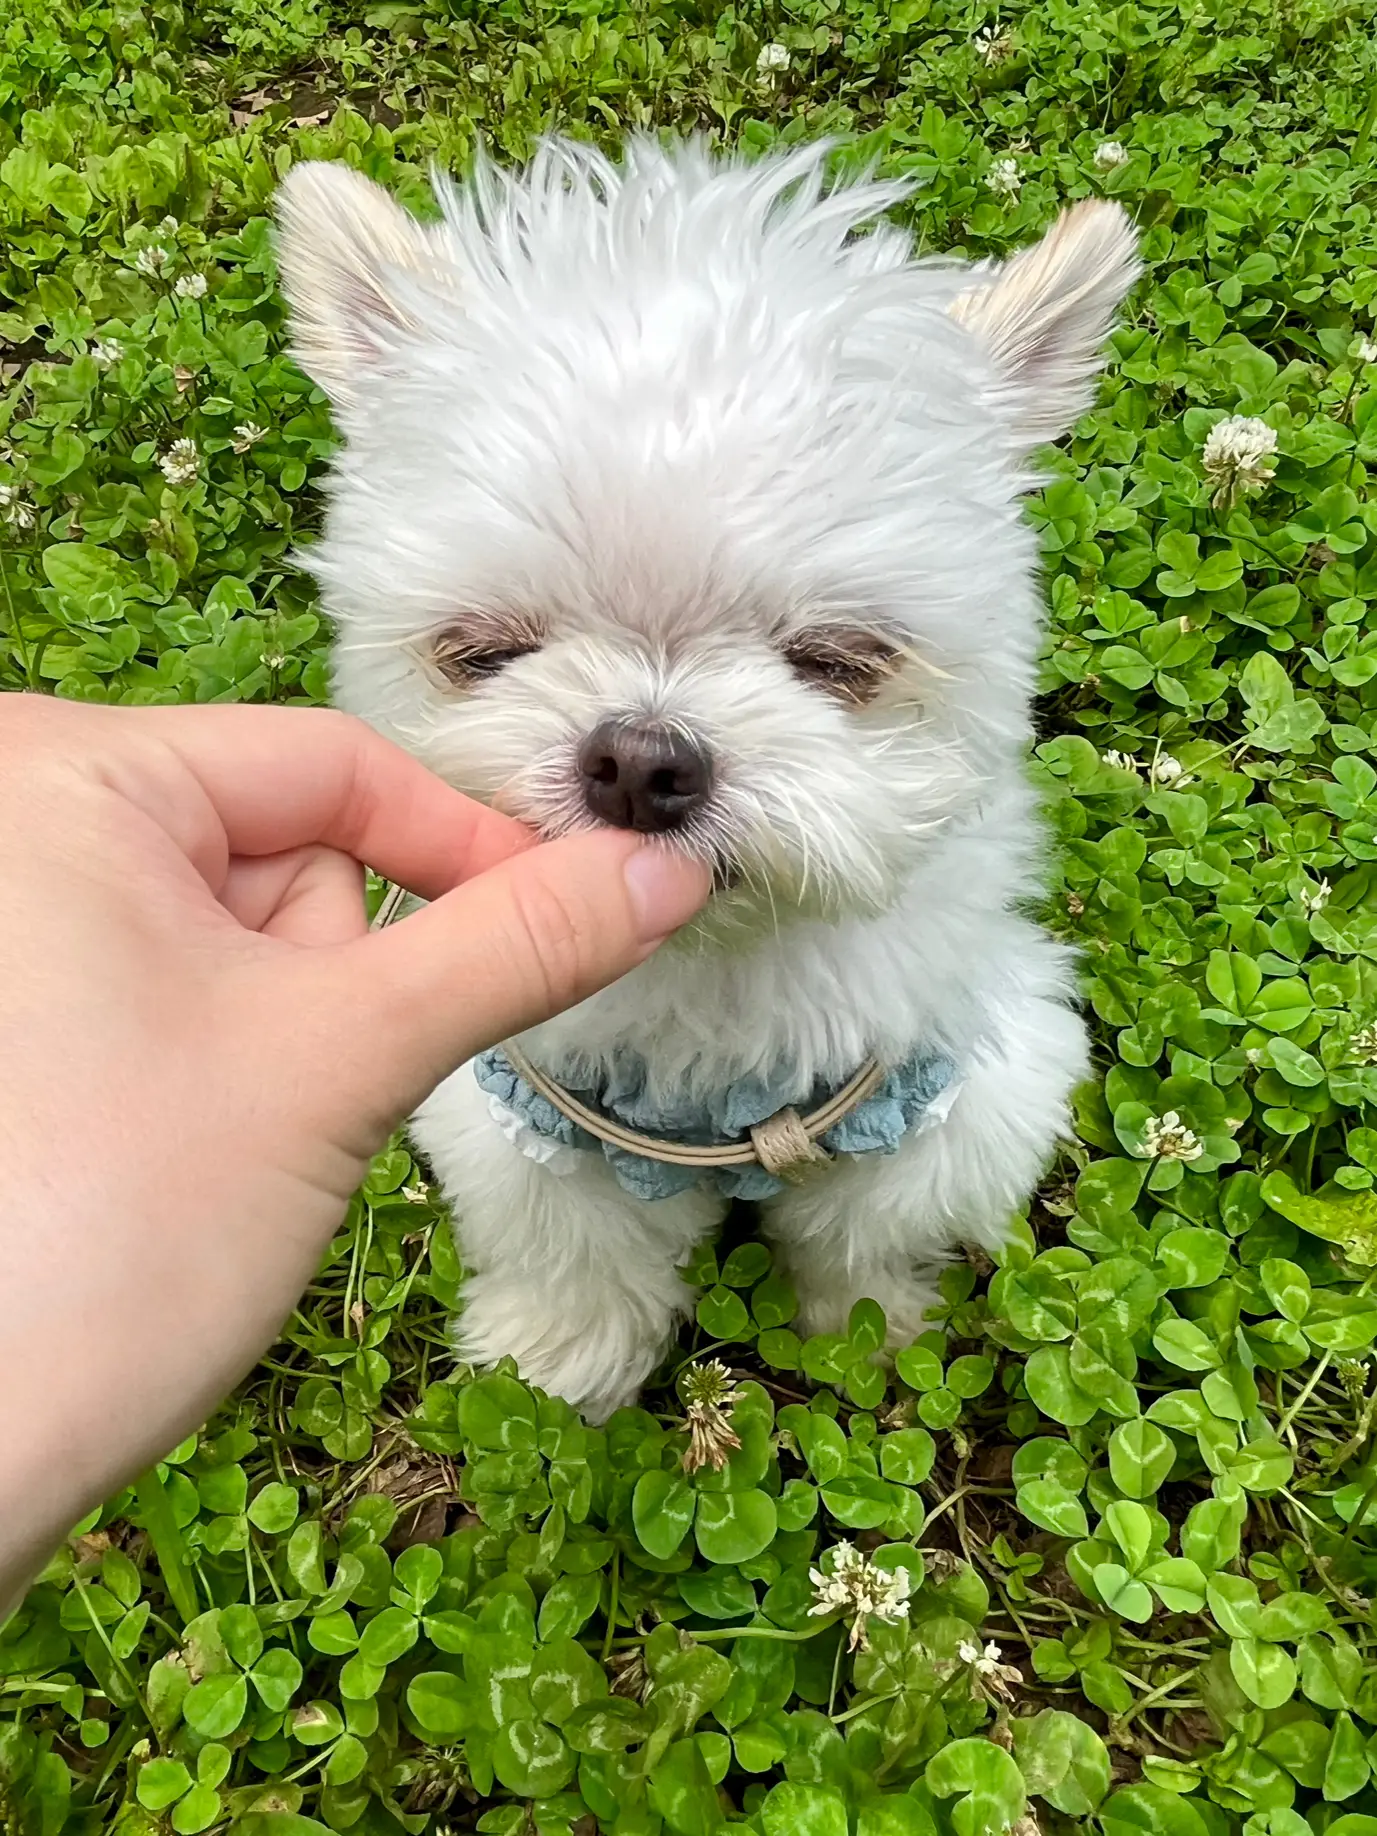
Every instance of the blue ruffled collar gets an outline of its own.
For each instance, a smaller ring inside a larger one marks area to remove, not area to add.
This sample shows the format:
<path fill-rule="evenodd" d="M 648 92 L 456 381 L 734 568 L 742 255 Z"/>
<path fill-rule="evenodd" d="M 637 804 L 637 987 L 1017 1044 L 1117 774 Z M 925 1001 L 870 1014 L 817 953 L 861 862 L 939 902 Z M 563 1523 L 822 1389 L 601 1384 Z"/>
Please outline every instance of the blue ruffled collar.
<path fill-rule="evenodd" d="M 650 1100 L 645 1060 L 625 1053 L 595 1088 L 568 1086 L 571 1095 L 629 1129 L 682 1144 L 709 1145 L 736 1141 L 791 1103 L 805 1113 L 826 1101 L 833 1091 L 824 1085 L 800 1099 L 797 1077 L 785 1068 L 767 1077 L 749 1075 L 702 1099 L 686 1097 L 678 1103 Z M 604 1155 L 621 1186 L 643 1200 L 667 1198 L 705 1181 L 715 1184 L 727 1197 L 751 1200 L 770 1199 L 785 1188 L 781 1180 L 757 1165 L 700 1170 L 653 1159 L 602 1142 L 570 1120 L 519 1076 L 499 1047 L 474 1061 L 478 1084 L 530 1133 L 549 1142 Z M 821 1145 L 833 1154 L 893 1153 L 906 1133 L 925 1118 L 938 1119 L 939 1100 L 954 1089 L 955 1061 L 941 1052 L 919 1049 L 888 1073 L 882 1085 L 821 1138 Z"/>

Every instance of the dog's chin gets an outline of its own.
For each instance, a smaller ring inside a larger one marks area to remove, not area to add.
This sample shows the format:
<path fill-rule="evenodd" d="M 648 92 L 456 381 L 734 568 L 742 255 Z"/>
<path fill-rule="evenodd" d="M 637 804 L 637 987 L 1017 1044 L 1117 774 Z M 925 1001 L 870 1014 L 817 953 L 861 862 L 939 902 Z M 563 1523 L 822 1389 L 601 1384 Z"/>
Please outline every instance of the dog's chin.
<path fill-rule="evenodd" d="M 876 897 L 873 888 L 832 886 L 825 895 L 816 884 L 800 883 L 780 861 L 756 863 L 688 835 L 647 834 L 646 841 L 711 864 L 711 892 L 701 911 L 663 946 L 672 952 L 710 948 L 744 949 L 797 923 L 839 924 L 851 920 L 879 917 L 891 907 L 898 892 L 898 882 L 885 887 L 886 896 Z M 590 814 L 573 821 L 508 807 L 504 810 L 548 839 L 611 827 Z"/>
<path fill-rule="evenodd" d="M 710 864 L 712 872 L 712 897 L 731 894 L 743 885 L 745 877 L 739 864 L 726 852 L 671 832 L 647 834 L 645 839 L 653 844 L 682 853 L 693 860 Z M 590 814 L 571 823 L 566 819 L 553 820 L 494 801 L 494 805 L 532 829 L 544 840 L 553 840 L 570 834 L 605 829 L 613 827 Z"/>
<path fill-rule="evenodd" d="M 768 939 L 785 940 L 794 926 L 817 925 L 837 926 L 880 918 L 894 907 L 901 891 L 897 883 L 887 898 L 865 897 L 856 889 L 835 888 L 822 897 L 817 889 L 776 874 L 765 875 L 745 864 L 722 864 L 715 870 L 712 894 L 696 916 L 668 941 L 667 948 L 689 950 L 715 949 L 730 952 L 749 951 Z"/>

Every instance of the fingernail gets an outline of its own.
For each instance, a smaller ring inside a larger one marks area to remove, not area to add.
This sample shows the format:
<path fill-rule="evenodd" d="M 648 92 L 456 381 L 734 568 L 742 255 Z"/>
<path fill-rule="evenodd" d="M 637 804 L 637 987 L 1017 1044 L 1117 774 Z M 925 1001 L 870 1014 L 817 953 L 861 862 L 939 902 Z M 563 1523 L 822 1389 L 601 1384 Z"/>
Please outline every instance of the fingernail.
<path fill-rule="evenodd" d="M 706 867 L 669 849 L 654 845 L 643 845 L 626 860 L 623 871 L 640 938 L 648 945 L 657 944 L 688 920 L 703 904 L 710 888 L 710 875 Z"/>

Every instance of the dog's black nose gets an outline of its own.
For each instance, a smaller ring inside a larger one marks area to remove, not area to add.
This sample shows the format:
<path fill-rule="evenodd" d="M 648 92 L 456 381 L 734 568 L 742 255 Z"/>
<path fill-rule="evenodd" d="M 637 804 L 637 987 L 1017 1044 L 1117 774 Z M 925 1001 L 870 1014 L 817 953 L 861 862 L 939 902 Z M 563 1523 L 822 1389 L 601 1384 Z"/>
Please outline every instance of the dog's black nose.
<path fill-rule="evenodd" d="M 645 832 L 666 832 L 680 827 L 706 800 L 713 780 L 708 753 L 680 731 L 653 720 L 633 721 L 610 719 L 600 724 L 582 743 L 577 757 L 587 806 L 596 817 L 614 826 Z"/>

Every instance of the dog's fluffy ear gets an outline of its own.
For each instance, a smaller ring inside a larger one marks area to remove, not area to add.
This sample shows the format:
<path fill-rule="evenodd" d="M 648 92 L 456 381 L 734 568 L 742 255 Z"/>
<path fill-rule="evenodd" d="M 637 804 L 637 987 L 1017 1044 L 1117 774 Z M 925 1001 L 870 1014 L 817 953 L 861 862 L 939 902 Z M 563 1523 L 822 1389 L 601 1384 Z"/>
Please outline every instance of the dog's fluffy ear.
<path fill-rule="evenodd" d="M 291 313 L 294 355 L 338 407 L 353 404 L 370 366 L 383 359 L 401 335 L 418 328 L 399 296 L 398 281 L 409 275 L 443 279 L 432 233 L 393 201 L 384 189 L 344 164 L 311 161 L 295 165 L 285 177 L 277 196 L 279 270 Z"/>
<path fill-rule="evenodd" d="M 1065 433 L 1090 404 L 1106 338 L 1119 305 L 1141 271 L 1133 225 L 1119 204 L 1089 199 L 1066 210 L 1038 243 L 1003 262 L 979 285 L 960 295 L 949 309 L 953 317 L 980 337 L 994 358 L 1005 385 L 1003 390 L 1020 446 L 1027 450 Z"/>

